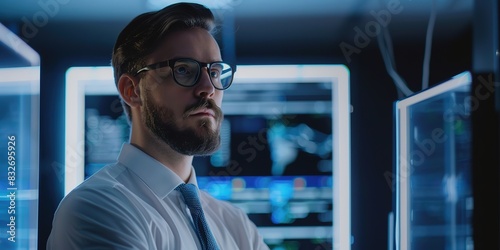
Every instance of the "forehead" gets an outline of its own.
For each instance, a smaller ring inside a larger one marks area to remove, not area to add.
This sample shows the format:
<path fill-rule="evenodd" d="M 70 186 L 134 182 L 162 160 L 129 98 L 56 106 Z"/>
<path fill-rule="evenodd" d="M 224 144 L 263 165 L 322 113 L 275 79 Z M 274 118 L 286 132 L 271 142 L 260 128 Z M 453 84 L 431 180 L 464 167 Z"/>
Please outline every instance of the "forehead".
<path fill-rule="evenodd" d="M 189 29 L 176 31 L 167 35 L 159 45 L 157 49 L 151 54 L 147 60 L 151 63 L 176 58 L 192 58 L 204 62 L 221 61 L 221 56 L 219 46 L 214 38 L 207 30 L 200 28 L 191 28 Z"/>

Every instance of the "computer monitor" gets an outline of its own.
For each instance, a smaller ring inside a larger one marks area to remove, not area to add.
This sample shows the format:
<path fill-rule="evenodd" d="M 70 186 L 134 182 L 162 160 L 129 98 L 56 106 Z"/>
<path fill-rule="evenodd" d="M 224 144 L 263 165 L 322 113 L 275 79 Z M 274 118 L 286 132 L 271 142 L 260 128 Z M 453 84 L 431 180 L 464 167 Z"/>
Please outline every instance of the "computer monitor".
<path fill-rule="evenodd" d="M 350 130 L 349 76 L 347 69 L 340 65 L 266 65 L 260 66 L 238 65 L 233 85 L 225 91 L 222 106 L 224 117 L 221 129 L 221 148 L 211 156 L 195 157 L 193 164 L 197 173 L 199 187 L 219 199 L 226 200 L 243 209 L 257 226 L 269 246 L 290 249 L 331 249 L 350 249 L 351 240 L 350 229 Z M 115 161 L 123 142 L 128 141 L 129 128 L 122 111 L 112 76 L 112 70 L 108 67 L 72 68 L 67 71 L 66 121 L 67 171 L 65 193 L 69 191 L 86 178 L 107 164 Z"/>
<path fill-rule="evenodd" d="M 2 155 L 0 167 L 0 249 L 37 249 L 38 215 L 39 146 L 40 60 L 39 55 L 22 40 L 0 23 L 0 105 L 3 109 L 0 113 L 0 151 Z"/>
<path fill-rule="evenodd" d="M 471 82 L 471 76 L 470 72 L 465 72 L 433 87 L 401 100 L 395 103 L 396 151 L 396 174 L 393 178 L 396 182 L 396 230 L 396 250 L 447 249 L 468 250 L 473 249 L 472 222 L 473 199 L 471 185 L 471 110 L 474 103 L 470 96 Z"/>

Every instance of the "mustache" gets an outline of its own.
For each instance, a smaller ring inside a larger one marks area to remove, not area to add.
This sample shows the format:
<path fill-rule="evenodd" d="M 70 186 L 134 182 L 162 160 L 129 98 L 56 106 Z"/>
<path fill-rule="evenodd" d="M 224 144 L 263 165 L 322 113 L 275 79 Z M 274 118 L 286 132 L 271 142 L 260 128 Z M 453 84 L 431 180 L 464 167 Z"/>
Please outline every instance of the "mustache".
<path fill-rule="evenodd" d="M 199 109 L 203 109 L 205 108 L 213 110 L 215 114 L 215 118 L 220 119 L 223 115 L 222 111 L 217 105 L 214 100 L 203 98 L 205 99 L 200 99 L 200 101 L 188 107 L 184 113 L 184 118 L 188 116 L 189 116 L 189 114 L 194 112 L 198 110 Z"/>

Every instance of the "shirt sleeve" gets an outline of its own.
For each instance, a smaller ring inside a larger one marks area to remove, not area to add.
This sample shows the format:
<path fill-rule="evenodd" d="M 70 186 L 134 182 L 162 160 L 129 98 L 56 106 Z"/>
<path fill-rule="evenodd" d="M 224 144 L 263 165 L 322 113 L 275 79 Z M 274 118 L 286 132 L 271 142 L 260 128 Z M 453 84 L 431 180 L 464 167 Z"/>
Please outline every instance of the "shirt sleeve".
<path fill-rule="evenodd" d="M 148 244 L 146 234 L 148 230 L 141 228 L 144 223 L 140 223 L 137 214 L 135 214 L 126 197 L 122 194 L 114 189 L 110 187 L 98 192 L 94 190 L 76 190 L 63 199 L 56 212 L 53 222 L 52 230 L 47 243 L 47 249 L 52 250 L 69 249 L 153 249 Z"/>
<path fill-rule="evenodd" d="M 249 219 L 247 214 L 241 210 L 241 215 L 240 213 L 241 218 L 244 223 L 245 231 L 247 232 L 248 238 L 252 247 L 251 248 L 251 249 L 260 250 L 269 250 L 269 247 L 265 243 L 262 236 L 258 231 L 257 228 L 253 222 Z"/>
<path fill-rule="evenodd" d="M 241 209 L 237 207 L 230 203 L 222 201 L 221 205 L 224 216 L 226 220 L 225 225 L 233 235 L 238 244 L 239 250 L 269 250 L 269 248 L 264 241 L 262 236 L 259 232 L 255 224 L 251 221 L 246 213 Z"/>

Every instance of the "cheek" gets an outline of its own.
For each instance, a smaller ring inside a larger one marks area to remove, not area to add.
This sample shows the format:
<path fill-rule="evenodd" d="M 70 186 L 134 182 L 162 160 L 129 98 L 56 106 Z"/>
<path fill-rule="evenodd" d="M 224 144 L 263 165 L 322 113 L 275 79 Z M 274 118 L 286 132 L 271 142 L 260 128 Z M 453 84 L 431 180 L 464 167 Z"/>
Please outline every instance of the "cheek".
<path fill-rule="evenodd" d="M 213 99 L 218 106 L 221 107 L 223 96 L 223 91 L 216 91 L 213 97 Z"/>
<path fill-rule="evenodd" d="M 162 78 L 154 71 L 149 74 L 146 75 L 142 85 L 143 88 L 148 91 L 152 93 L 149 94 L 153 94 L 157 92 L 163 91 L 162 88 L 164 84 L 163 84 L 166 80 Z"/>
<path fill-rule="evenodd" d="M 168 91 L 161 87 L 157 87 L 153 89 L 148 91 L 146 95 L 148 100 L 149 105 L 153 105 L 158 108 L 163 109 L 168 109 L 176 113 L 176 105 L 178 102 L 179 97 L 175 95 L 170 94 Z"/>

